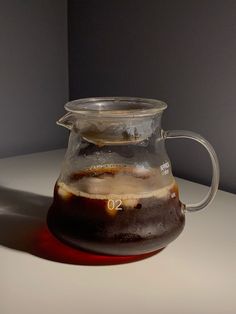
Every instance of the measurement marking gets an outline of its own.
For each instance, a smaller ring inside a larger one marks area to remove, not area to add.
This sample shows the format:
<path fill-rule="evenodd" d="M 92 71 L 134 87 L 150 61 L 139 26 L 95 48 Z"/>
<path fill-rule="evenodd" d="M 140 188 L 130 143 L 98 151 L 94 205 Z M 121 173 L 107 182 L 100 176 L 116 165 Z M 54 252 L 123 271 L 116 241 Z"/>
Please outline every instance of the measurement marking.
<path fill-rule="evenodd" d="M 122 208 L 120 206 L 122 205 L 122 201 L 119 199 L 115 200 L 111 199 L 109 199 L 107 205 L 108 209 L 111 210 L 115 210 L 113 209 L 118 210 L 122 210 Z"/>

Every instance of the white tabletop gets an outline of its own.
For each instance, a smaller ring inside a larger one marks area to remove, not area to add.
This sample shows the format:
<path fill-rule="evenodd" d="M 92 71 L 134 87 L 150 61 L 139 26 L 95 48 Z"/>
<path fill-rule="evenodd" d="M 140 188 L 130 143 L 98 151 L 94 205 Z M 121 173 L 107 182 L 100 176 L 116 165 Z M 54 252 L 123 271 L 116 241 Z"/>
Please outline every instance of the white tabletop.
<path fill-rule="evenodd" d="M 189 314 L 210 313 L 219 314 L 236 313 L 236 196 L 219 190 L 213 203 L 206 209 L 197 213 L 187 214 L 185 229 L 177 239 L 160 253 L 140 261 L 124 264 L 104 266 L 74 265 L 73 261 L 77 264 L 84 264 L 84 256 L 78 257 L 75 249 L 61 250 L 60 242 L 55 244 L 48 233 L 36 233 L 45 228 L 45 218 L 51 200 L 54 183 L 59 173 L 64 150 L 47 152 L 10 158 L 0 160 L 0 300 L 0 314 L 32 314 L 45 313 L 49 314 L 118 313 L 155 313 L 165 314 L 170 313 Z M 191 202 L 199 200 L 207 191 L 207 187 L 178 178 L 182 202 Z M 69 254 L 64 258 L 70 263 L 63 263 L 63 254 Z"/>

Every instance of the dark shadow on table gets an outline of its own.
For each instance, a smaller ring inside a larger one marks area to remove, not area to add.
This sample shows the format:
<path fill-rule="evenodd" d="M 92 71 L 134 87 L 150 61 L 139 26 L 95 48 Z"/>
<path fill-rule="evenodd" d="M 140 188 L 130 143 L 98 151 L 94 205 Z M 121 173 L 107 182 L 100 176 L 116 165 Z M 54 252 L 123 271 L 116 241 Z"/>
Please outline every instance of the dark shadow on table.
<path fill-rule="evenodd" d="M 24 191 L 16 190 L 0 186 L 0 245 L 20 251 L 26 252 L 45 259 L 63 263 L 79 265 L 111 265 L 127 263 L 141 260 L 156 254 L 162 250 L 137 256 L 111 256 L 95 254 L 68 246 L 55 238 L 50 232 L 47 227 L 46 220 L 47 212 L 52 202 L 52 198 Z"/>

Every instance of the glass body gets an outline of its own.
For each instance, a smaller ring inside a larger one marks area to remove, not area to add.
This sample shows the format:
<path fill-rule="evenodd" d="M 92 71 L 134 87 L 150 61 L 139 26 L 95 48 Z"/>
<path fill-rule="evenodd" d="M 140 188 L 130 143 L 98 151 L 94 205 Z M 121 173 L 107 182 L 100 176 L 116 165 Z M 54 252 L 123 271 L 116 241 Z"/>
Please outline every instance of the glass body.
<path fill-rule="evenodd" d="M 70 102 L 65 107 L 68 113 L 57 122 L 70 130 L 69 144 L 60 175 L 55 186 L 53 203 L 48 213 L 48 226 L 55 236 L 65 242 L 77 247 L 95 252 L 111 255 L 136 255 L 154 251 L 163 248 L 180 234 L 184 227 L 186 210 L 193 211 L 203 208 L 213 199 L 218 186 L 219 174 L 217 158 L 213 149 L 207 141 L 197 134 L 186 131 L 163 131 L 161 127 L 161 116 L 167 105 L 161 101 L 146 99 L 109 97 L 111 98 L 95 98 L 83 99 Z M 175 179 L 172 174 L 171 163 L 165 149 L 165 139 L 178 137 L 187 137 L 198 141 L 206 147 L 211 157 L 213 168 L 212 186 L 204 200 L 194 205 L 185 205 L 180 202 L 178 188 Z"/>

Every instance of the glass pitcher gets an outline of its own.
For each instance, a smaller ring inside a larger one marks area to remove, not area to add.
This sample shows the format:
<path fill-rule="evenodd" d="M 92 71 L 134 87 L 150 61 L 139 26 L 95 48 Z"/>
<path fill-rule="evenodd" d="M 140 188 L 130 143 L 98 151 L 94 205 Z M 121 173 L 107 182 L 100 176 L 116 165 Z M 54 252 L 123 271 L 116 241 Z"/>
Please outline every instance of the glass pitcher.
<path fill-rule="evenodd" d="M 89 98 L 72 101 L 66 104 L 65 109 L 69 112 L 56 123 L 70 129 L 69 143 L 60 175 L 55 186 L 53 204 L 49 210 L 47 219 L 49 228 L 56 237 L 72 246 L 99 253 L 110 255 L 137 255 L 154 251 L 165 247 L 179 235 L 184 227 L 186 211 L 192 212 L 197 211 L 207 206 L 213 199 L 217 191 L 219 180 L 219 169 L 217 157 L 213 148 L 204 138 L 197 134 L 189 131 L 164 131 L 161 127 L 161 119 L 163 111 L 167 108 L 166 104 L 160 100 L 121 97 L 106 97 L 104 98 Z M 165 139 L 184 138 L 192 139 L 202 144 L 207 150 L 211 158 L 213 171 L 211 187 L 205 198 L 197 204 L 183 204 L 179 199 L 178 187 L 172 173 L 171 164 L 165 149 Z"/>

